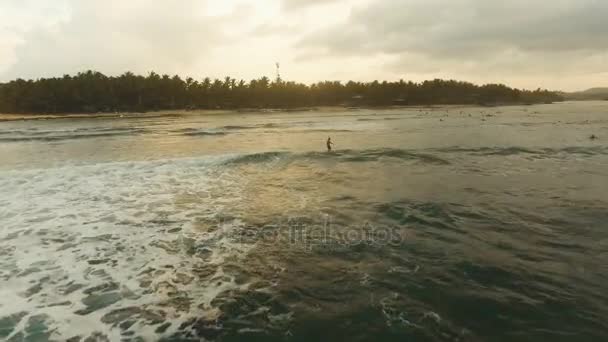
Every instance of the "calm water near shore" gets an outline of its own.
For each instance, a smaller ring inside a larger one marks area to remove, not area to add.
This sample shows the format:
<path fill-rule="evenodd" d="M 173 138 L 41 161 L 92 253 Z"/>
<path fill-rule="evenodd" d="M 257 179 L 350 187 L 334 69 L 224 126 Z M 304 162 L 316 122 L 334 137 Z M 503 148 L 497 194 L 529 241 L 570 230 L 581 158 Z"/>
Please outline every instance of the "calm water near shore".
<path fill-rule="evenodd" d="M 0 122 L 0 341 L 88 340 L 265 340 L 524 341 L 608 341 L 608 105 L 606 101 L 531 106 L 374 109 L 209 115 L 189 112 L 119 118 L 62 119 Z M 335 152 L 325 152 L 326 137 L 332 136 Z"/>

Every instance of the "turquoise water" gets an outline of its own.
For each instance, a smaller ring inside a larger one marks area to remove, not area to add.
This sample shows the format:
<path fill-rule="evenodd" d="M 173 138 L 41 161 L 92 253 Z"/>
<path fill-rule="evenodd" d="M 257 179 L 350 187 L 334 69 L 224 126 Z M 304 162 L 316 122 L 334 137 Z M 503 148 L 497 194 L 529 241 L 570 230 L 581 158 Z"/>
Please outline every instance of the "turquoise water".
<path fill-rule="evenodd" d="M 131 118 L 68 119 L 2 122 L 0 128 L 0 338 L 13 341 L 86 340 L 305 340 L 528 341 L 604 341 L 608 336 L 608 148 L 608 102 L 573 102 L 553 105 L 485 108 L 457 107 L 214 114 L 189 112 L 158 113 Z M 333 154 L 323 150 L 328 135 L 335 144 Z"/>

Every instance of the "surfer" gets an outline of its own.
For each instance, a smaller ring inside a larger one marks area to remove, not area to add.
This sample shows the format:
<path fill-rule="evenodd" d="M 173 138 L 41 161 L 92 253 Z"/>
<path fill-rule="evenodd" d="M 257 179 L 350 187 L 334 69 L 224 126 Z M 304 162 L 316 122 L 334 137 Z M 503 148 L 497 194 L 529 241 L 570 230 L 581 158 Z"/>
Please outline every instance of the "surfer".
<path fill-rule="evenodd" d="M 331 140 L 331 137 L 328 137 L 326 145 L 327 145 L 327 149 L 329 153 L 330 151 L 331 153 L 332 149 L 331 145 L 333 145 L 333 143 Z"/>

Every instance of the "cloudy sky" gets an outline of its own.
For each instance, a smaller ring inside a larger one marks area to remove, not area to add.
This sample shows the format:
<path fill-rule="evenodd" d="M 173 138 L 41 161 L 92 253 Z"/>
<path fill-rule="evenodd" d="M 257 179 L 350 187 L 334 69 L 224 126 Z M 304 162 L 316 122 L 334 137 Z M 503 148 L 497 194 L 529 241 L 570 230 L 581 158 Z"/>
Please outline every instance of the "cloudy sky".
<path fill-rule="evenodd" d="M 112 75 L 128 71 L 144 74 L 153 71 L 197 78 L 229 76 L 246 79 L 274 75 L 274 62 L 279 61 L 283 78 L 307 83 L 320 80 L 420 80 L 436 78 L 454 78 L 478 83 L 499 82 L 518 87 L 576 90 L 597 86 L 608 86 L 608 0 L 233 0 L 0 0 L 0 80 L 54 76 L 91 69 Z"/>

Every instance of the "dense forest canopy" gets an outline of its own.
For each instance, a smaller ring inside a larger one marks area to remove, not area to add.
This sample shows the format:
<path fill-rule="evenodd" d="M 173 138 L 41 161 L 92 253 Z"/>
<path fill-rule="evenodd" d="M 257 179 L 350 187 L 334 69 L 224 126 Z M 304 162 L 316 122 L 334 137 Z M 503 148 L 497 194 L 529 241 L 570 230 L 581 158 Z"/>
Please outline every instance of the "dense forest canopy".
<path fill-rule="evenodd" d="M 309 85 L 264 77 L 247 82 L 228 77 L 222 80 L 205 78 L 201 80 L 190 78 L 183 79 L 178 76 L 160 75 L 152 71 L 148 76 L 136 75 L 130 72 L 115 77 L 88 70 L 74 76 L 66 75 L 60 78 L 43 78 L 35 80 L 20 79 L 0 84 L 0 113 L 68 113 L 163 110 L 168 109 L 203 109 L 270 108 L 289 108 L 311 106 L 332 106 L 336 105 L 361 106 L 454 104 L 478 104 L 545 103 L 564 100 L 558 93 L 540 89 L 533 91 L 513 89 L 501 84 L 490 84 L 479 86 L 466 82 L 439 79 L 418 83 L 402 81 L 394 82 L 352 82 L 325 81 Z"/>

